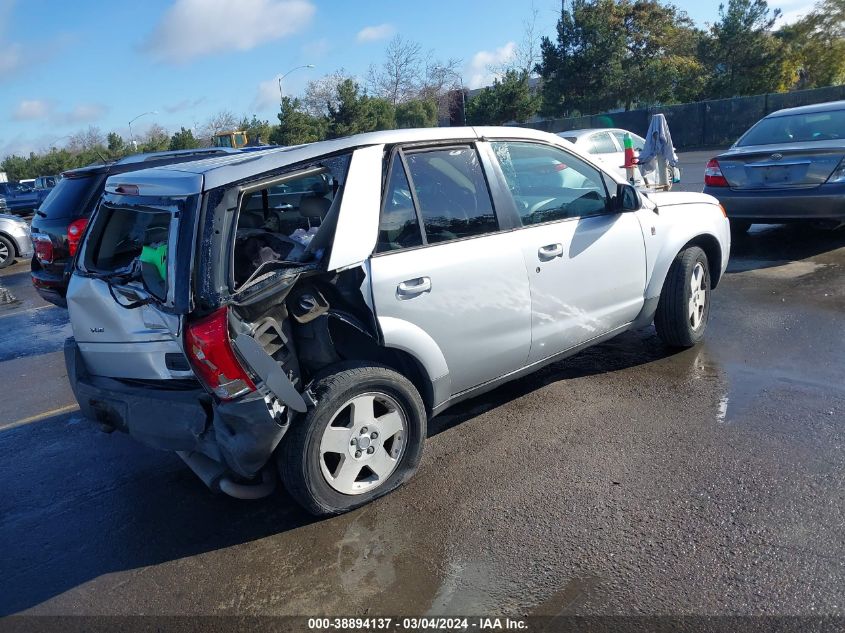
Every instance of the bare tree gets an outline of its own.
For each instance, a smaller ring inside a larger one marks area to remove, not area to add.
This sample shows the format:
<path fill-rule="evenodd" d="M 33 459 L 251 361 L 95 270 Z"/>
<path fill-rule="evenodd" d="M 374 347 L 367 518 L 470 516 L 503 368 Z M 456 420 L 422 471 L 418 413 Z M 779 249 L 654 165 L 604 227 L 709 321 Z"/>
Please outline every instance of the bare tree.
<path fill-rule="evenodd" d="M 537 22 L 540 11 L 532 4 L 530 16 L 523 23 L 523 36 L 512 57 L 503 63 L 489 66 L 488 71 L 499 78 L 509 71 L 514 71 L 530 76 L 534 74 L 535 67 L 541 60 L 540 42 L 541 38 L 537 30 Z"/>
<path fill-rule="evenodd" d="M 351 76 L 342 68 L 319 79 L 308 82 L 302 102 L 305 109 L 310 115 L 318 117 L 328 115 L 330 108 L 337 108 L 337 90 L 338 86 Z"/>
<path fill-rule="evenodd" d="M 106 145 L 106 138 L 98 127 L 94 126 L 89 126 L 86 130 L 82 130 L 70 136 L 67 145 L 68 149 L 73 152 L 77 152 L 98 147 L 102 147 Z"/>
<path fill-rule="evenodd" d="M 231 111 L 223 110 L 212 115 L 206 122 L 203 132 L 204 137 L 209 138 L 222 131 L 228 131 L 236 129 L 239 122 L 236 116 Z"/>
<path fill-rule="evenodd" d="M 433 58 L 433 52 L 430 52 L 425 62 L 421 82 L 416 91 L 416 98 L 435 101 L 438 106 L 438 118 L 448 118 L 452 107 L 451 97 L 462 85 L 459 69 L 461 63 L 461 59 L 450 58 L 444 62 Z"/>
<path fill-rule="evenodd" d="M 374 95 L 387 99 L 394 105 L 415 95 L 421 78 L 421 47 L 419 43 L 403 39 L 400 35 L 396 35 L 387 46 L 385 53 L 385 59 L 381 66 L 371 65 L 368 72 L 368 87 Z"/>

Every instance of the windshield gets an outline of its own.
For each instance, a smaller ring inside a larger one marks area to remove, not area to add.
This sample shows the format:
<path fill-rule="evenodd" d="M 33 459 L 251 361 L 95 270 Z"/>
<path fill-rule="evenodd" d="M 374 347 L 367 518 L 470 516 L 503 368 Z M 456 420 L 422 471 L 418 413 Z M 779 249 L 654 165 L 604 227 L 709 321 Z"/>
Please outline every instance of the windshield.
<path fill-rule="evenodd" d="M 120 277 L 125 282 L 138 281 L 152 295 L 162 301 L 167 298 L 172 271 L 171 260 L 175 252 L 173 242 L 177 234 L 172 228 L 174 214 L 184 210 L 187 204 L 197 197 L 168 198 L 107 195 L 98 208 L 84 243 L 84 254 L 82 267 L 85 272 L 106 278 Z"/>
<path fill-rule="evenodd" d="M 764 118 L 756 124 L 737 141 L 736 147 L 771 144 L 819 141 L 845 138 L 845 109 L 832 111 L 790 115 Z"/>
<path fill-rule="evenodd" d="M 94 176 L 82 177 L 63 178 L 50 192 L 39 207 L 39 215 L 52 219 L 63 218 L 83 214 L 85 210 L 83 208 L 90 196 L 92 186 L 95 182 Z"/>

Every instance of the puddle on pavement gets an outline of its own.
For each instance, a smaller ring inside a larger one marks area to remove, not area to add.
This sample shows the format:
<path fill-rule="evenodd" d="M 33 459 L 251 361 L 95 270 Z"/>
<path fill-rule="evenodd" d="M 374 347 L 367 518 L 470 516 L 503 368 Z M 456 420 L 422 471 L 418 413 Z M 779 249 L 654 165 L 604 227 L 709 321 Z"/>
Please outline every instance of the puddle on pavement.
<path fill-rule="evenodd" d="M 0 362 L 14 359 L 57 351 L 62 349 L 66 338 L 72 335 L 72 330 L 65 310 L 56 307 L 42 310 L 32 311 L 5 316 L 0 321 Z M 25 338 L 21 336 L 22 331 L 26 333 Z"/>
<path fill-rule="evenodd" d="M 560 616 L 570 616 L 578 613 L 578 609 L 584 602 L 598 593 L 601 588 L 601 580 L 597 577 L 584 577 L 571 579 L 563 588 L 550 596 L 531 610 L 529 615 L 535 617 L 543 617 L 554 618 Z M 558 630 L 552 627 L 547 630 Z"/>

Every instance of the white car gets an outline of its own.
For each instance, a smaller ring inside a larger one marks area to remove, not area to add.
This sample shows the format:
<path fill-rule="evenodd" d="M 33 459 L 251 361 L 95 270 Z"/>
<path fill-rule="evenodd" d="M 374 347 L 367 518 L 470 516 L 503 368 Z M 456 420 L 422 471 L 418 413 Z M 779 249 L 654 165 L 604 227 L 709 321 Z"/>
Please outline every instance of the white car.
<path fill-rule="evenodd" d="M 670 346 L 691 347 L 703 338 L 710 309 L 710 294 L 726 269 L 730 248 L 729 223 L 715 198 L 699 193 L 649 193 L 647 197 L 555 135 L 528 129 L 483 127 L 384 131 L 246 155 L 231 155 L 110 176 L 77 256 L 66 299 L 74 335 L 65 346 L 68 376 L 83 413 L 106 430 L 122 429 L 151 447 L 176 451 L 209 487 L 243 499 L 271 493 L 274 461 L 291 496 L 316 515 L 344 513 L 392 490 L 412 476 L 421 458 L 428 418 L 458 403 L 631 329 L 655 324 L 658 336 Z"/>
<path fill-rule="evenodd" d="M 644 148 L 645 138 L 620 128 L 605 128 L 603 129 L 589 129 L 573 130 L 557 133 L 557 135 L 574 144 L 581 151 L 590 155 L 605 168 L 626 179 L 626 172 L 624 168 L 624 136 L 627 132 L 632 136 L 635 155 Z M 635 169 L 635 185 L 640 186 L 644 184 L 640 171 Z"/>

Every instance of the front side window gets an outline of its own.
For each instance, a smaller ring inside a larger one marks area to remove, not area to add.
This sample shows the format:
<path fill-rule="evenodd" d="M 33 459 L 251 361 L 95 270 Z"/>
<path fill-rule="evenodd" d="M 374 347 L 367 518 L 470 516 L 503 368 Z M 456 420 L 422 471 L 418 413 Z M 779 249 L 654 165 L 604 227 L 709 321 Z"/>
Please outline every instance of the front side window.
<path fill-rule="evenodd" d="M 523 226 L 577 217 L 597 215 L 609 212 L 611 207 L 601 172 L 577 157 L 556 147 L 526 142 L 493 142 L 491 145 L 498 159 L 510 190 L 513 195 Z"/>
<path fill-rule="evenodd" d="M 383 252 L 422 245 L 422 236 L 411 193 L 411 188 L 399 153 L 395 153 L 385 194 L 379 228 L 379 234 L 376 252 Z"/>
<path fill-rule="evenodd" d="M 414 152 L 405 156 L 428 243 L 434 243 L 486 234 L 497 231 L 498 225 L 487 184 L 476 152 L 472 147 L 464 146 Z"/>

